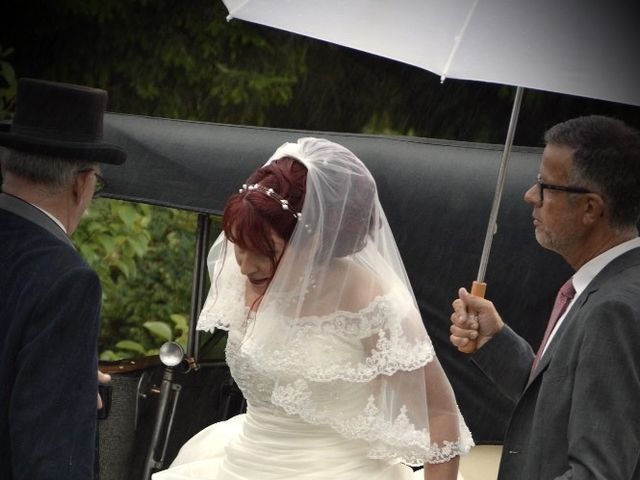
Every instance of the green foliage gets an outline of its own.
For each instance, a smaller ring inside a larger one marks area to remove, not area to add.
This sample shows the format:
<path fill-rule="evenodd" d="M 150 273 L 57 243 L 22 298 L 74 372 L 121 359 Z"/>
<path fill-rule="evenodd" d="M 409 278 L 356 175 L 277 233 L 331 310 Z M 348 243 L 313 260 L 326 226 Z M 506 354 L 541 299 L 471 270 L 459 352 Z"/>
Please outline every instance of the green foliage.
<path fill-rule="evenodd" d="M 143 325 L 149 332 L 153 334 L 157 337 L 165 341 L 169 341 L 173 339 L 173 332 L 171 327 L 167 323 L 160 321 L 146 321 Z"/>
<path fill-rule="evenodd" d="M 227 22 L 225 8 L 221 1 L 191 0 L 182 3 L 171 0 L 131 0 L 126 2 L 111 0 L 58 0 L 54 2 L 39 0 L 10 0 L 15 3 L 14 22 L 5 32 L 16 50 L 16 68 L 22 73 L 57 80 L 103 87 L 109 91 L 109 110 L 174 118 L 236 123 L 264 124 L 266 111 L 270 106 L 287 104 L 292 98 L 295 85 L 304 67 L 304 48 L 297 42 L 292 42 L 286 34 L 238 21 Z"/>
<path fill-rule="evenodd" d="M 193 255 L 195 243 L 195 214 L 182 211 L 112 200 L 98 199 L 92 205 L 73 237 L 83 256 L 99 274 L 103 288 L 102 327 L 100 341 L 101 359 L 108 360 L 155 354 L 162 343 L 173 339 L 186 346 L 192 277 Z"/>
<path fill-rule="evenodd" d="M 149 206 L 141 204 L 134 204 L 98 199 L 90 207 L 80 226 L 74 235 L 74 240 L 84 258 L 91 264 L 101 277 L 106 296 L 122 278 L 135 278 L 137 271 L 136 259 L 144 256 L 149 246 L 150 235 L 147 229 L 151 220 Z"/>

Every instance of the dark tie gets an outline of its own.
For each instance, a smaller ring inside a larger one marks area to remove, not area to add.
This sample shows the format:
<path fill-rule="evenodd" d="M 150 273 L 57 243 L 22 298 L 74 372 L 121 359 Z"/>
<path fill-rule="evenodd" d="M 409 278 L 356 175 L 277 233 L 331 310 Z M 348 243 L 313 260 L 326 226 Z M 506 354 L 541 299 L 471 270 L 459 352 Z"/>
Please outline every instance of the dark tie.
<path fill-rule="evenodd" d="M 573 286 L 572 279 L 569 279 L 560 289 L 557 295 L 548 323 L 544 336 L 533 362 L 531 370 L 531 376 L 538 365 L 544 351 L 546 345 L 557 321 L 563 314 L 573 298 L 575 294 L 575 290 Z"/>

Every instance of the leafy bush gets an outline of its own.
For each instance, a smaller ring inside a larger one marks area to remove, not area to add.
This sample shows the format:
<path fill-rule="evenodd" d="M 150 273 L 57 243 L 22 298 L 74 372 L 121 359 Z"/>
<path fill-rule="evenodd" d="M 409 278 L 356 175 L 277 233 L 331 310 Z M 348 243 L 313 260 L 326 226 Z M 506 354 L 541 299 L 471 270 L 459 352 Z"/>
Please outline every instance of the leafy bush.
<path fill-rule="evenodd" d="M 102 324 L 100 342 L 101 360 L 111 360 L 156 354 L 161 344 L 168 340 L 175 340 L 185 346 L 187 335 L 195 248 L 196 214 L 183 211 L 98 198 L 90 207 L 73 238 L 83 256 L 99 274 L 103 289 Z"/>

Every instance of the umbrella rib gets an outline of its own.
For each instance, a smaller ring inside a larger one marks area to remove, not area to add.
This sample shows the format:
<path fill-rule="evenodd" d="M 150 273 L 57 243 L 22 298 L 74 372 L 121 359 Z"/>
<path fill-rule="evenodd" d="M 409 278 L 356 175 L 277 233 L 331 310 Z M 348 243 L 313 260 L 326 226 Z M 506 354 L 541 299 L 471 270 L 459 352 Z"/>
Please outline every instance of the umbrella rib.
<path fill-rule="evenodd" d="M 452 48 L 451 52 L 443 69 L 440 79 L 441 83 L 443 83 L 447 76 L 450 67 L 457 52 L 459 46 L 473 15 L 479 0 L 475 0 L 468 13 L 464 23 L 459 33 L 454 38 L 454 44 Z"/>

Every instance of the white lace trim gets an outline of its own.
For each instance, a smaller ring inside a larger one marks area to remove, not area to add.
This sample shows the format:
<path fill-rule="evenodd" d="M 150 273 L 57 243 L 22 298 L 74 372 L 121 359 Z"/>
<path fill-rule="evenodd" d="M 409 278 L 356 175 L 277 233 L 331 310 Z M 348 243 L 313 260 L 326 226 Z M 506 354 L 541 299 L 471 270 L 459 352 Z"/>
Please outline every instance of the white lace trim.
<path fill-rule="evenodd" d="M 375 333 L 391 318 L 404 316 L 413 306 L 411 299 L 400 299 L 397 292 L 390 292 L 386 294 L 374 297 L 369 304 L 356 312 L 339 310 L 329 315 L 318 316 L 314 315 L 303 316 L 296 319 L 291 319 L 281 313 L 281 320 L 288 326 L 296 329 L 297 335 L 304 336 L 311 334 L 333 334 L 346 337 L 365 338 Z M 240 316 L 243 323 L 247 316 L 247 308 L 244 304 L 242 292 L 244 288 L 237 288 L 244 284 L 240 278 L 236 282 L 228 281 L 220 287 L 217 293 L 208 298 L 201 312 L 197 329 L 211 331 L 216 328 L 228 330 Z M 285 308 L 276 308 L 280 313 Z"/>
<path fill-rule="evenodd" d="M 279 348 L 271 346 L 266 347 L 249 342 L 242 347 L 243 354 L 252 359 L 255 369 L 270 376 L 280 374 L 300 376 L 315 382 L 328 382 L 336 380 L 360 383 L 370 382 L 379 375 L 391 375 L 398 371 L 414 371 L 424 366 L 435 357 L 434 348 L 427 339 L 410 341 L 402 334 L 399 324 L 392 329 L 392 334 L 388 335 L 385 330 L 379 330 L 375 347 L 363 361 L 355 362 L 327 352 L 326 356 L 311 358 L 305 345 L 306 337 L 298 337 Z"/>
<path fill-rule="evenodd" d="M 288 319 L 277 319 L 258 313 L 257 323 L 268 324 L 267 336 L 254 336 L 249 333 L 242 342 L 242 355 L 250 359 L 256 369 L 272 377 L 278 374 L 298 376 L 317 382 L 326 382 L 337 380 L 362 383 L 371 381 L 379 375 L 391 375 L 398 371 L 411 371 L 419 369 L 435 358 L 435 351 L 424 329 L 414 338 L 408 338 L 403 326 L 410 322 L 407 316 L 413 311 L 412 304 L 402 303 L 395 294 L 375 297 L 368 306 L 358 312 L 339 311 L 327 316 L 308 316 L 298 320 L 293 327 Z M 332 348 L 335 339 L 352 344 L 360 356 L 341 355 L 338 348 Z M 326 351 L 316 351 L 316 355 L 310 355 L 309 344 L 323 345 Z M 363 351 L 363 338 L 375 342 L 370 351 Z M 289 337 L 286 332 L 289 327 L 293 329 Z"/>
<path fill-rule="evenodd" d="M 320 316 L 304 316 L 291 323 L 296 328 L 297 336 L 302 337 L 313 334 L 331 334 L 343 337 L 366 338 L 376 333 L 388 323 L 390 319 L 400 319 L 413 307 L 410 300 L 403 302 L 398 298 L 397 292 L 390 292 L 386 294 L 374 297 L 370 303 L 362 309 L 355 312 L 339 310 L 330 315 Z"/>
<path fill-rule="evenodd" d="M 276 387 L 272 394 L 272 403 L 282 408 L 290 415 L 297 415 L 305 421 L 317 425 L 328 425 L 346 438 L 366 440 L 369 444 L 368 458 L 381 459 L 396 458 L 409 465 L 420 466 L 426 463 L 442 463 L 462 454 L 467 453 L 474 444 L 470 433 L 460 415 L 458 415 L 458 425 L 459 437 L 457 441 L 446 441 L 441 445 L 431 443 L 428 429 L 417 430 L 406 415 L 406 407 L 402 407 L 398 416 L 392 421 L 386 420 L 377 406 L 373 395 L 370 396 L 363 412 L 348 419 L 337 418 L 334 412 L 326 408 L 313 408 L 312 391 L 304 380 L 299 379 L 289 385 Z"/>
<path fill-rule="evenodd" d="M 244 279 L 237 275 L 235 279 L 230 279 L 224 282 L 220 285 L 212 284 L 211 291 L 200 314 L 197 326 L 197 330 L 213 332 L 213 330 L 218 329 L 227 331 L 239 321 L 243 323 L 249 310 L 244 306 Z"/>

